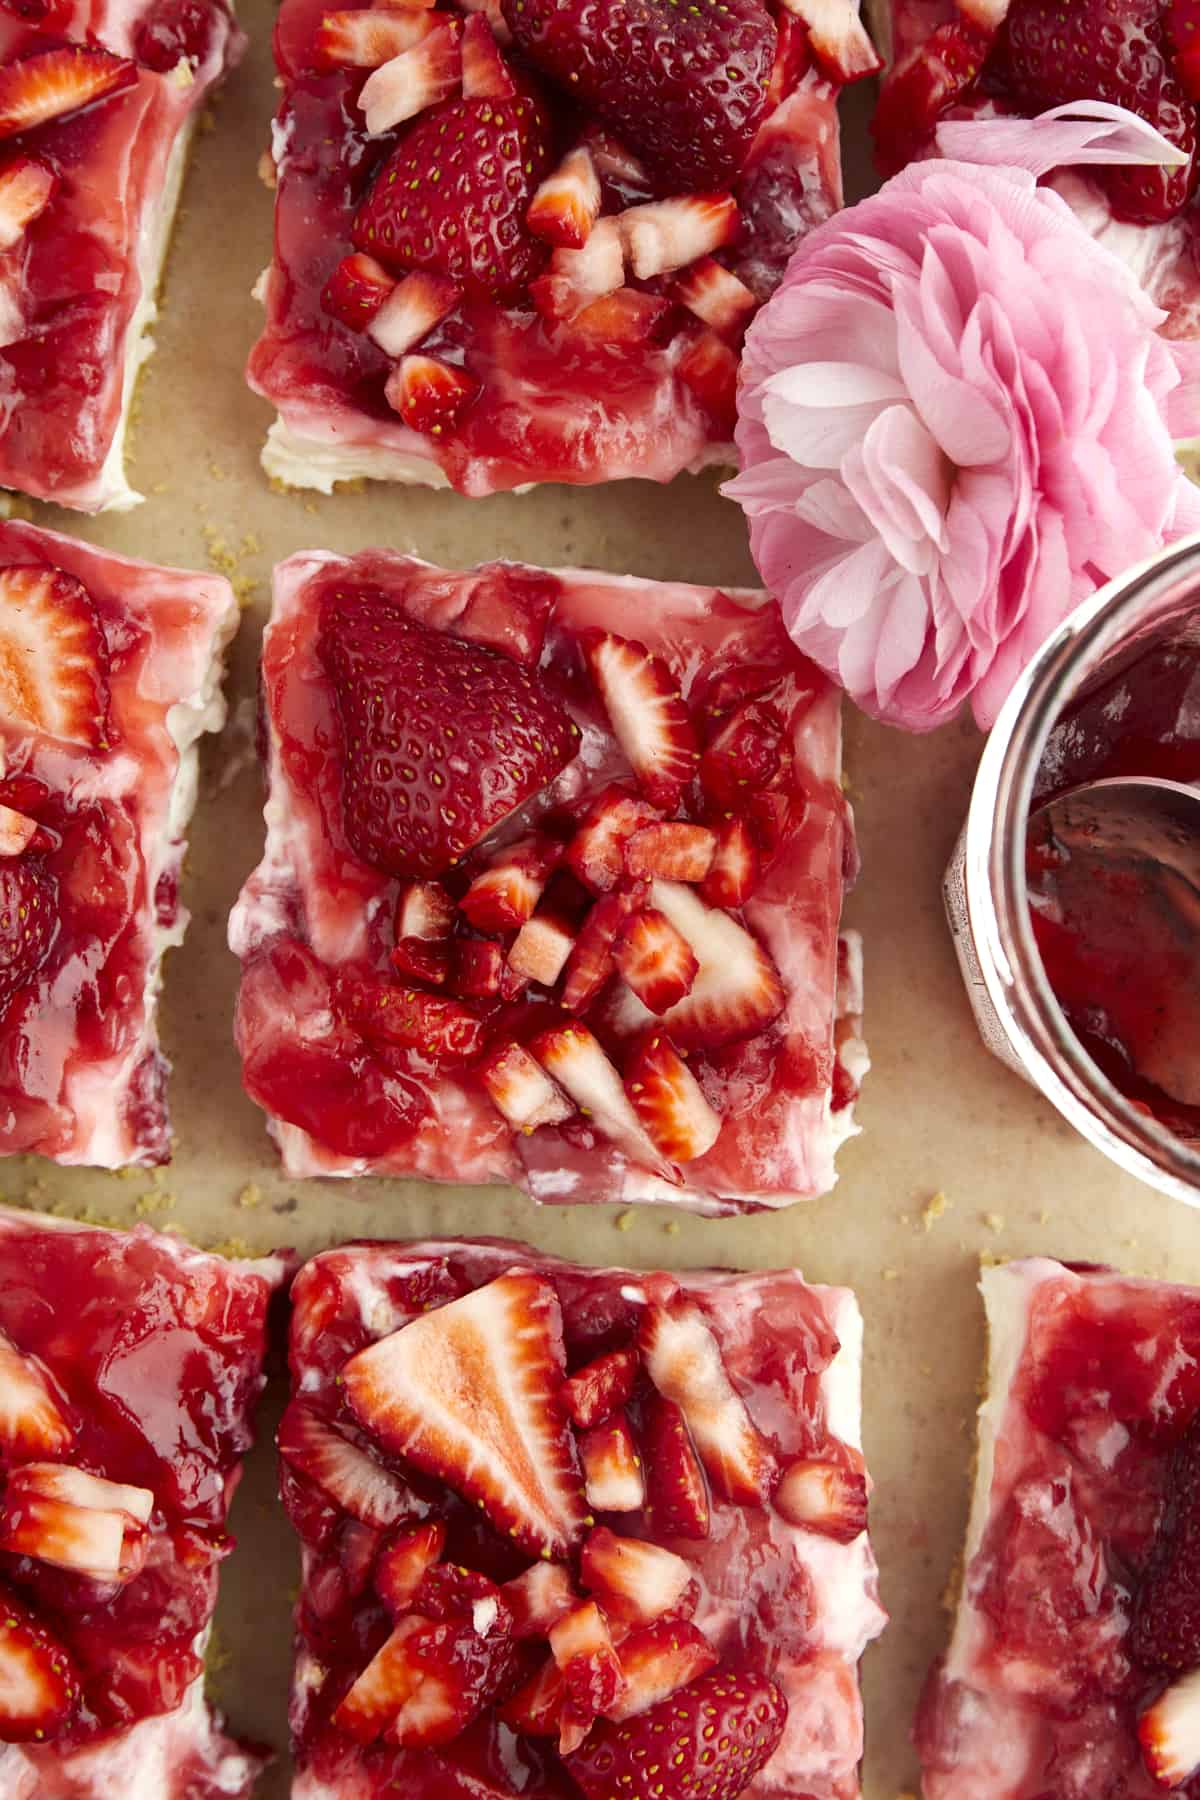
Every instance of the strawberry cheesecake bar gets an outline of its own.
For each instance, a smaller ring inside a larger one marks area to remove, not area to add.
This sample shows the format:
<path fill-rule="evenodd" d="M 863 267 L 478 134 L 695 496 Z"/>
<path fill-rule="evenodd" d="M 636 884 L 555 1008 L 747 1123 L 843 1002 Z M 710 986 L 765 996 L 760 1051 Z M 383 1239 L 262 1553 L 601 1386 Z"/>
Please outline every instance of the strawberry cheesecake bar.
<path fill-rule="evenodd" d="M 503 563 L 453 575 L 396 554 L 373 550 L 349 559 L 304 552 L 279 566 L 263 658 L 268 842 L 231 918 L 231 945 L 244 963 L 237 1026 L 247 1090 L 266 1112 L 291 1175 L 407 1174 L 460 1183 L 514 1181 L 542 1202 L 662 1200 L 714 1213 L 777 1205 L 828 1190 L 864 1067 L 859 944 L 838 934 L 844 878 L 856 868 L 851 817 L 840 786 L 840 696 L 792 644 L 764 596 Z"/>
<path fill-rule="evenodd" d="M 990 1269 L 982 1279 L 991 1341 L 988 1393 L 980 1414 L 979 1460 L 957 1619 L 948 1651 L 931 1675 L 916 1726 L 927 1800 L 1151 1800 L 1167 1791 L 1200 1796 L 1200 1290 L 1038 1259 Z"/>
<path fill-rule="evenodd" d="M 157 1045 L 156 1002 L 164 950 L 182 940 L 187 917 L 177 894 L 185 831 L 195 798 L 198 738 L 222 725 L 221 654 L 239 619 L 235 597 L 226 580 L 130 561 L 18 522 L 0 523 L 0 1154 L 39 1152 L 60 1162 L 112 1166 L 164 1163 L 170 1151 L 164 1088 L 167 1065 Z"/>
<path fill-rule="evenodd" d="M 410 1245 L 356 1244 L 317 1256 L 296 1278 L 291 1339 L 293 1397 L 279 1429 L 283 1499 L 303 1546 L 291 1723 L 296 1761 L 295 1800 L 500 1800 L 512 1794 L 562 1800 L 855 1800 L 863 1735 L 857 1661 L 884 1624 L 867 1527 L 868 1484 L 859 1431 L 862 1318 L 849 1290 L 807 1286 L 795 1271 L 667 1276 L 579 1268 L 508 1243 L 445 1241 Z"/>
<path fill-rule="evenodd" d="M 264 1758 L 227 1737 L 203 1698 L 203 1656 L 217 1593 L 217 1567 L 233 1547 L 224 1525 L 261 1386 L 268 1303 L 288 1271 L 282 1258 L 230 1263 L 142 1227 L 116 1232 L 0 1209 L 0 1793 L 8 1800 L 230 1800 L 249 1795 Z"/>
<path fill-rule="evenodd" d="M 284 0 L 274 41 L 284 97 L 274 126 L 270 166 L 277 192 L 274 260 L 260 286 L 267 326 L 250 360 L 249 383 L 279 409 L 262 460 L 282 483 L 330 491 L 335 481 L 364 476 L 447 485 L 477 496 L 548 480 L 582 484 L 638 475 L 663 481 L 713 462 L 730 463 L 735 375 L 744 327 L 777 284 L 796 241 L 842 202 L 836 102 L 840 87 L 879 66 L 852 0 L 598 0 L 383 0 L 331 12 L 328 0 Z"/>
<path fill-rule="evenodd" d="M 32 0 L 5 9 L 0 24 L 0 485 L 83 511 L 129 507 L 139 499 L 125 480 L 123 446 L 137 370 L 152 346 L 147 336 L 193 128 L 211 90 L 242 45 L 225 0 Z"/>

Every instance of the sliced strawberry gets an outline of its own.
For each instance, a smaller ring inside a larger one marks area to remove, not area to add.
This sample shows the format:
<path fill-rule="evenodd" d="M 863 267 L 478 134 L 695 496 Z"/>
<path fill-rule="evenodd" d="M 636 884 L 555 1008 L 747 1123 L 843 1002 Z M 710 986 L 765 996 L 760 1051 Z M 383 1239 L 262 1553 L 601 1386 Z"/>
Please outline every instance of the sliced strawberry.
<path fill-rule="evenodd" d="M 410 8 L 373 8 L 332 12 L 323 16 L 314 37 L 313 63 L 318 69 L 354 68 L 375 69 L 416 46 L 433 29 L 434 21 L 427 11 Z"/>
<path fill-rule="evenodd" d="M 562 973 L 575 941 L 575 934 L 566 920 L 549 908 L 537 913 L 522 926 L 509 952 L 508 966 L 517 976 L 546 987 L 554 986 Z"/>
<path fill-rule="evenodd" d="M 790 97 L 812 63 L 807 30 L 799 18 L 785 11 L 777 17 L 777 48 L 767 96 L 768 112 L 772 111 Z"/>
<path fill-rule="evenodd" d="M 633 1393 L 639 1367 L 636 1352 L 630 1348 L 607 1353 L 579 1370 L 564 1385 L 562 1392 L 563 1403 L 572 1422 L 582 1429 L 589 1429 L 607 1420 L 626 1405 Z"/>
<path fill-rule="evenodd" d="M 656 340 L 672 310 L 668 300 L 623 285 L 611 293 L 592 301 L 571 319 L 569 328 L 572 335 L 610 346 L 640 346 Z"/>
<path fill-rule="evenodd" d="M 605 707 L 613 732 L 650 802 L 668 812 L 675 810 L 696 770 L 698 751 L 695 733 L 679 687 L 666 665 L 638 642 L 602 632 L 588 632 L 583 639 L 584 654 L 595 686 Z"/>
<path fill-rule="evenodd" d="M 700 763 L 700 778 L 707 794 L 719 808 L 728 809 L 743 805 L 746 795 L 767 787 L 779 772 L 784 756 L 783 727 L 778 714 L 769 703 L 753 698 L 734 711 L 721 725 L 704 750 Z"/>
<path fill-rule="evenodd" d="M 366 863 L 396 876 L 435 876 L 454 864 L 503 818 L 547 785 L 576 754 L 579 729 L 530 671 L 495 650 L 419 626 L 396 605 L 353 589 L 341 592 L 325 608 L 321 628 L 321 654 L 332 681 L 344 745 L 342 796 L 346 834 L 352 848 Z M 478 755 L 477 745 L 490 746 L 490 755 Z"/>
<path fill-rule="evenodd" d="M 1200 101 L 1200 0 L 1168 0 L 1165 16 L 1165 27 L 1174 70 L 1185 92 L 1192 101 Z"/>
<path fill-rule="evenodd" d="M 760 1505 L 769 1487 L 773 1461 L 770 1447 L 751 1419 L 744 1402 L 731 1383 L 716 1339 L 697 1306 L 679 1297 L 667 1305 L 648 1305 L 639 1330 L 639 1344 L 646 1370 L 660 1395 L 680 1406 L 700 1457 L 716 1491 L 735 1504 Z"/>
<path fill-rule="evenodd" d="M 737 234 L 739 222 L 738 206 L 730 193 L 692 195 L 654 202 L 628 209 L 619 220 L 626 255 L 638 279 L 649 279 L 684 268 L 730 243 Z"/>
<path fill-rule="evenodd" d="M 362 1423 L 388 1450 L 442 1480 L 464 1498 L 480 1506 L 495 1528 L 534 1554 L 563 1556 L 582 1535 L 584 1512 L 580 1481 L 558 1395 L 564 1374 L 561 1318 L 555 1288 L 543 1278 L 516 1270 L 413 1321 L 352 1357 L 342 1372 L 345 1397 Z"/>
<path fill-rule="evenodd" d="M 37 836 L 40 828 L 36 820 L 7 805 L 0 805 L 0 857 L 19 857 L 26 851 Z"/>
<path fill-rule="evenodd" d="M 0 137 L 14 136 L 80 109 L 133 85 L 138 78 L 137 64 L 94 46 L 64 45 L 57 48 L 39 51 L 0 68 Z"/>
<path fill-rule="evenodd" d="M 654 1793 L 655 1800 L 738 1800 L 772 1756 L 782 1735 L 788 1712 L 787 1699 L 776 1684 L 751 1669 L 735 1674 L 718 1667 L 628 1722 L 599 1724 L 566 1760 L 568 1771 L 588 1800 L 607 1800 L 628 1793 L 632 1800 Z M 654 1762 L 654 1787 L 647 1786 L 647 1765 Z M 663 1757 L 663 1745 L 670 1743 L 669 1762 Z"/>
<path fill-rule="evenodd" d="M 622 846 L 626 872 L 635 879 L 657 876 L 672 880 L 693 883 L 701 883 L 709 871 L 716 849 L 716 835 L 707 827 L 676 822 L 646 825 L 633 834 Z"/>
<path fill-rule="evenodd" d="M 594 1035 L 582 1025 L 555 1027 L 536 1038 L 529 1047 L 544 1067 L 589 1118 L 592 1124 L 634 1162 L 672 1179 L 671 1166 L 665 1162 L 640 1123 L 626 1095 L 617 1072 Z"/>
<path fill-rule="evenodd" d="M 0 1448 L 5 1460 L 23 1460 L 31 1456 L 52 1459 L 66 1453 L 74 1434 L 65 1414 L 63 1404 L 48 1373 L 36 1358 L 23 1354 L 4 1334 L 0 1333 Z"/>
<path fill-rule="evenodd" d="M 758 942 L 727 913 L 708 908 L 689 886 L 657 880 L 651 884 L 651 901 L 690 945 L 700 965 L 691 993 L 664 1016 L 664 1026 L 678 1047 L 713 1046 L 757 1033 L 779 1016 L 787 1000 L 776 969 Z"/>
<path fill-rule="evenodd" d="M 542 1126 L 558 1124 L 575 1113 L 574 1105 L 527 1050 L 515 1043 L 509 1043 L 491 1052 L 480 1068 L 480 1075 L 491 1099 L 506 1120 L 517 1130 L 529 1132 Z"/>
<path fill-rule="evenodd" d="M 399 939 L 389 957 L 392 968 L 402 981 L 416 980 L 435 986 L 445 985 L 450 969 L 451 953 L 449 944 L 432 942 L 422 938 L 416 937 Z"/>
<path fill-rule="evenodd" d="M 709 1672 L 719 1659 L 701 1630 L 686 1620 L 662 1619 L 639 1627 L 623 1640 L 617 1651 L 624 1685 L 605 1715 L 616 1723 L 638 1717 Z"/>
<path fill-rule="evenodd" d="M 639 910 L 640 898 L 636 892 L 620 891 L 601 898 L 591 909 L 580 928 L 565 969 L 561 1003 L 572 1013 L 585 1012 L 615 969 L 613 950 L 617 939 L 627 921 Z"/>
<path fill-rule="evenodd" d="M 636 1050 L 626 1069 L 625 1088 L 645 1129 L 665 1156 L 673 1162 L 684 1163 L 705 1155 L 718 1138 L 723 1120 L 711 1105 L 696 1078 L 666 1035 L 652 1031 Z"/>
<path fill-rule="evenodd" d="M 106 641 L 91 600 L 81 583 L 63 571 L 42 565 L 18 565 L 0 570 L 0 720 L 95 750 L 102 745 L 108 705 L 108 654 Z M 0 70 L 0 87 L 5 77 L 22 64 Z"/>
<path fill-rule="evenodd" d="M 534 234 L 554 246 L 578 250 L 585 244 L 599 216 L 601 205 L 600 183 L 591 155 L 586 147 L 576 146 L 539 186 L 531 202 L 527 215 L 527 223 Z"/>
<path fill-rule="evenodd" d="M 775 1509 L 792 1524 L 810 1529 L 843 1543 L 852 1541 L 867 1529 L 868 1517 L 867 1485 L 865 1475 L 836 1464 L 816 1459 L 801 1459 L 791 1464 L 785 1471 L 774 1496 Z"/>
<path fill-rule="evenodd" d="M 940 117 L 973 87 L 992 48 L 993 36 L 980 30 L 961 14 L 938 26 L 892 69 L 885 81 L 871 123 L 879 168 L 885 175 L 895 174 L 927 144 Z"/>
<path fill-rule="evenodd" d="M 706 1539 L 710 1530 L 710 1502 L 705 1480 L 681 1407 L 655 1394 L 643 1406 L 641 1442 L 648 1495 L 647 1518 L 660 1535 L 692 1539 Z"/>
<path fill-rule="evenodd" d="M 381 981 L 361 980 L 345 984 L 338 992 L 343 1016 L 362 1036 L 375 1043 L 416 1052 L 440 1066 L 473 1061 L 485 1048 L 486 1034 L 480 1018 L 461 1002 Z"/>
<path fill-rule="evenodd" d="M 374 1582 L 377 1592 L 393 1613 L 403 1612 L 409 1607 L 428 1570 L 437 1564 L 444 1551 L 446 1535 L 444 1523 L 432 1521 L 392 1537 L 379 1553 L 374 1568 Z"/>
<path fill-rule="evenodd" d="M 9 1488 L 19 1487 L 26 1494 L 35 1494 L 81 1508 L 99 1511 L 118 1511 L 134 1525 L 146 1525 L 152 1516 L 155 1502 L 153 1491 L 141 1486 L 110 1480 L 69 1464 L 58 1462 L 26 1463 L 9 1476 Z"/>
<path fill-rule="evenodd" d="M 384 1468 L 304 1402 L 294 1399 L 285 1411 L 277 1433 L 279 1454 L 353 1517 L 376 1529 L 384 1529 L 419 1514 L 422 1505 L 408 1485 L 392 1472 Z"/>
<path fill-rule="evenodd" d="M 632 916 L 624 925 L 613 948 L 613 958 L 619 973 L 644 1006 L 657 1015 L 664 1013 L 684 998 L 692 988 L 699 965 L 691 947 L 664 915 L 654 908 L 646 908 Z"/>
<path fill-rule="evenodd" d="M 696 334 L 680 353 L 676 365 L 677 375 L 697 398 L 718 426 L 731 431 L 736 418 L 736 390 L 739 363 L 737 356 L 724 339 L 712 330 L 705 328 Z"/>
<path fill-rule="evenodd" d="M 363 85 L 358 101 L 370 136 L 380 136 L 448 99 L 460 88 L 462 72 L 461 38 L 463 27 L 461 21 L 440 16 L 439 21 L 412 46 L 376 68 Z"/>
<path fill-rule="evenodd" d="M 710 905 L 723 910 L 743 907 L 753 892 L 759 878 L 759 858 L 750 829 L 745 820 L 735 815 L 725 820 L 718 831 L 716 849 L 712 864 L 701 888 L 701 897 Z"/>
<path fill-rule="evenodd" d="M 577 1604 L 579 1597 L 574 1590 L 569 1573 L 561 1564 L 540 1562 L 532 1565 L 522 1575 L 503 1584 L 502 1593 L 511 1613 L 513 1634 L 519 1642 L 532 1636 L 546 1637 L 553 1625 Z"/>
<path fill-rule="evenodd" d="M 0 1508 L 0 1549 L 103 1580 L 124 1581 L 139 1573 L 145 1554 L 144 1526 L 155 1503 L 151 1492 L 109 1482 L 61 1464 L 29 1463 L 11 1471 Z"/>
<path fill-rule="evenodd" d="M 368 334 L 389 357 L 399 358 L 418 344 L 461 302 L 463 290 L 448 277 L 421 270 L 408 275 L 394 286 L 368 326 Z"/>
<path fill-rule="evenodd" d="M 599 1607 L 592 1600 L 580 1603 L 556 1622 L 548 1634 L 551 1652 L 563 1679 L 567 1697 L 574 1711 L 589 1719 L 611 1707 L 620 1691 L 622 1683 L 621 1669 L 607 1622 Z"/>
<path fill-rule="evenodd" d="M 412 430 L 437 435 L 454 425 L 481 389 L 480 381 L 466 369 L 437 357 L 413 352 L 402 357 L 387 380 L 384 393 L 388 403 Z"/>
<path fill-rule="evenodd" d="M 78 1703 L 80 1692 L 78 1679 L 66 1648 L 6 1589 L 0 1591 L 0 1742 L 52 1742 L 68 1723 Z"/>
<path fill-rule="evenodd" d="M 56 176 L 41 163 L 27 156 L 16 154 L 0 165 L 0 249 L 7 249 L 18 243 L 28 227 L 47 207 L 57 184 Z"/>
<path fill-rule="evenodd" d="M 539 313 L 550 323 L 570 322 L 598 299 L 622 288 L 625 280 L 623 244 L 617 221 L 602 217 L 596 223 L 582 246 L 577 249 L 562 247 L 554 249 L 547 273 L 530 283 L 530 294 Z"/>
<path fill-rule="evenodd" d="M 490 23 L 482 13 L 475 13 L 467 20 L 462 41 L 462 86 L 464 98 L 468 100 L 507 100 L 514 97 L 517 90 L 511 70 L 501 54 Z"/>
<path fill-rule="evenodd" d="M 882 64 L 861 20 L 856 0 L 784 0 L 784 4 L 806 24 L 812 50 L 822 71 L 830 80 L 847 85 L 879 72 Z"/>
<path fill-rule="evenodd" d="M 452 984 L 456 992 L 465 997 L 489 998 L 500 992 L 504 965 L 504 955 L 501 945 L 492 941 L 461 939 L 453 945 L 453 961 Z"/>
<path fill-rule="evenodd" d="M 1154 1780 L 1166 1788 L 1177 1789 L 1200 1769 L 1200 1668 L 1174 1681 L 1138 1718 L 1137 1733 L 1146 1769 Z"/>
<path fill-rule="evenodd" d="M 498 1709 L 498 1717 L 511 1729 L 524 1735 L 551 1737 L 559 1735 L 566 1692 L 562 1675 L 553 1659 L 549 1658 L 535 1674 Z"/>
<path fill-rule="evenodd" d="M 645 1501 L 645 1486 L 640 1460 L 628 1422 L 624 1415 L 618 1415 L 582 1434 L 579 1443 L 587 1499 L 590 1507 L 601 1512 L 632 1512 L 641 1510 Z"/>
<path fill-rule="evenodd" d="M 675 297 L 706 325 L 725 336 L 737 337 L 757 307 L 756 296 L 737 276 L 710 257 L 703 257 L 679 275 L 674 288 Z"/>
<path fill-rule="evenodd" d="M 360 252 L 345 257 L 339 262 L 322 290 L 321 303 L 325 310 L 352 329 L 365 330 L 378 313 L 396 285 L 395 278 L 373 258 Z M 354 13 L 354 18 L 375 16 L 370 14 Z"/>
<path fill-rule="evenodd" d="M 608 1617 L 626 1624 L 643 1625 L 667 1615 L 693 1610 L 696 1590 L 690 1565 L 681 1557 L 660 1546 L 616 1534 L 603 1525 L 593 1530 L 585 1541 L 581 1561 L 581 1579 L 588 1590 L 596 1595 Z"/>
<path fill-rule="evenodd" d="M 431 941 L 443 941 L 449 937 L 454 924 L 454 902 L 441 884 L 433 881 L 411 881 L 403 884 L 397 897 L 394 919 L 394 934 L 397 941 L 413 937 Z"/>
<path fill-rule="evenodd" d="M 474 928 L 484 933 L 517 930 L 532 917 L 550 874 L 561 854 L 561 846 L 552 840 L 535 836 L 520 840 L 504 849 L 484 871 L 473 879 L 460 903 L 460 909 Z"/>
<path fill-rule="evenodd" d="M 337 1728 L 361 1743 L 369 1743 L 377 1739 L 419 1684 L 406 1651 L 407 1642 L 430 1624 L 415 1614 L 401 1619 L 390 1636 L 357 1678 L 334 1712 L 333 1721 Z"/>
<path fill-rule="evenodd" d="M 637 831 L 659 818 L 658 812 L 624 786 L 613 784 L 602 790 L 590 807 L 579 830 L 568 845 L 565 859 L 568 866 L 593 893 L 605 894 L 617 887 L 624 877 L 624 842 Z"/>

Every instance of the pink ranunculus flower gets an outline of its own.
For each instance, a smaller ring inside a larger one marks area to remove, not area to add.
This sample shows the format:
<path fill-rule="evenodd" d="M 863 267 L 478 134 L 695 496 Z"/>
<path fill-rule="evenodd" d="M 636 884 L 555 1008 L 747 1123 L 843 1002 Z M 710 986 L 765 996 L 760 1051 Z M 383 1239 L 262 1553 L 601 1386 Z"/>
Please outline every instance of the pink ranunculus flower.
<path fill-rule="evenodd" d="M 965 121 L 944 129 L 938 146 L 955 154 L 912 165 L 877 193 L 810 233 L 794 254 L 782 285 L 747 334 L 739 396 L 740 475 L 724 488 L 746 511 L 754 557 L 796 643 L 873 715 L 916 731 L 939 726 L 969 697 L 979 724 L 990 726 L 1016 676 L 1050 631 L 1098 585 L 1200 524 L 1200 492 L 1177 467 L 1172 442 L 1200 435 L 1200 347 L 1168 341 L 1157 330 L 1164 318 L 1123 261 L 1095 241 L 1056 192 L 1037 186 L 1036 175 L 1070 161 L 1174 161 L 1179 152 L 1121 108 L 1087 106 L 1028 120 Z"/>

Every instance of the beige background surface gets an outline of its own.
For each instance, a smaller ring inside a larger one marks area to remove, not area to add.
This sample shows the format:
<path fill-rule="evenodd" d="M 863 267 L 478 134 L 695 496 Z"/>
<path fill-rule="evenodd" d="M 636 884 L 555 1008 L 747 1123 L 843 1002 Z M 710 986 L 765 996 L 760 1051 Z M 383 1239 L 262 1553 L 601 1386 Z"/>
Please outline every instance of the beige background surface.
<path fill-rule="evenodd" d="M 848 717 L 847 763 L 865 864 L 849 917 L 866 934 L 867 1032 L 875 1064 L 859 1111 L 864 1134 L 843 1151 L 838 1189 L 816 1205 L 734 1221 L 669 1220 L 651 1208 L 618 1218 L 610 1208 L 541 1210 L 505 1190 L 440 1190 L 413 1184 L 291 1184 L 278 1177 L 258 1113 L 242 1095 L 229 1031 L 237 967 L 225 948 L 224 919 L 261 846 L 260 793 L 251 740 L 255 664 L 272 563 L 300 548 L 389 544 L 453 566 L 496 554 L 721 584 L 753 580 L 739 516 L 709 480 L 683 479 L 667 491 L 637 483 L 481 501 L 381 487 L 328 499 L 270 492 L 256 460 L 269 413 L 242 385 L 241 369 L 259 319 L 248 293 L 270 245 L 271 201 L 254 174 L 274 100 L 269 49 L 271 6 L 259 0 L 245 18 L 253 43 L 197 147 L 166 284 L 158 351 L 141 384 L 131 472 L 149 501 L 129 516 L 87 521 L 39 509 L 39 520 L 129 553 L 234 573 L 248 606 L 232 659 L 230 728 L 208 750 L 184 893 L 195 914 L 186 946 L 168 960 L 164 1021 L 178 1153 L 169 1171 L 121 1178 L 16 1162 L 0 1172 L 6 1198 L 126 1222 L 141 1214 L 212 1245 L 238 1239 L 250 1250 L 290 1243 L 305 1252 L 356 1235 L 507 1234 L 585 1261 L 647 1267 L 799 1265 L 811 1278 L 854 1285 L 866 1311 L 865 1438 L 876 1483 L 873 1528 L 892 1628 L 866 1658 L 867 1800 L 891 1800 L 917 1784 L 907 1729 L 923 1671 L 945 1635 L 940 1599 L 958 1554 L 971 1464 L 971 1417 L 983 1340 L 974 1286 L 979 1257 L 1041 1253 L 1112 1261 L 1134 1272 L 1200 1279 L 1200 1218 L 1119 1176 L 1042 1101 L 984 1053 L 974 1031 L 940 909 L 939 880 L 966 805 L 980 740 L 966 724 L 921 741 Z M 215 1688 L 235 1727 L 283 1747 L 294 1553 L 275 1496 L 270 1430 L 280 1403 L 275 1382 L 233 1521 L 241 1546 L 225 1567 Z M 858 95 L 848 124 L 861 165 L 866 95 Z M 264 1800 L 287 1794 L 283 1761 L 264 1784 Z M 947 1198 L 940 1218 L 921 1214 L 937 1192 Z"/>

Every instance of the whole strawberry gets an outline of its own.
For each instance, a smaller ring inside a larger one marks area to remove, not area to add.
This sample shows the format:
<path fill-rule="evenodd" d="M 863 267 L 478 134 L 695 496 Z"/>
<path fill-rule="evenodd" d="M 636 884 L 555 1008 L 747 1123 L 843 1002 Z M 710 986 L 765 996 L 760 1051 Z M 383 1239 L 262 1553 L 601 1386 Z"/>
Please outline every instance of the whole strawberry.
<path fill-rule="evenodd" d="M 698 191 L 727 187 L 742 166 L 763 114 L 776 48 L 776 27 L 761 0 L 697 0 L 685 6 L 673 0 L 503 0 L 504 14 L 518 45 L 556 84 L 594 110 L 651 163 L 665 191 Z"/>
<path fill-rule="evenodd" d="M 532 673 L 495 650 L 428 629 L 409 618 L 398 605 L 366 592 L 351 590 L 337 594 L 323 611 L 320 640 L 321 657 L 331 678 L 343 739 L 342 801 L 345 833 L 353 851 L 365 862 L 391 875 L 434 876 L 452 866 L 492 827 L 550 782 L 576 753 L 579 729 Z"/>
<path fill-rule="evenodd" d="M 602 1722 L 593 1728 L 579 1749 L 564 1759 L 569 1772 L 588 1800 L 731 1800 L 737 1800 L 774 1753 L 783 1731 L 788 1709 L 786 1698 L 776 1684 L 757 1672 L 734 1673 L 719 1668 L 622 1724 Z"/>
<path fill-rule="evenodd" d="M 1175 1450 L 1170 1467 L 1163 1516 L 1149 1562 L 1136 1593 L 1129 1637 L 1129 1653 L 1145 1668 L 1165 1674 L 1184 1673 L 1200 1665 L 1200 1419 L 1196 1420 Z"/>
<path fill-rule="evenodd" d="M 6 859 L 0 865 L 0 1005 L 34 979 L 47 959 L 57 933 L 58 924 L 53 883 L 25 859 Z"/>

